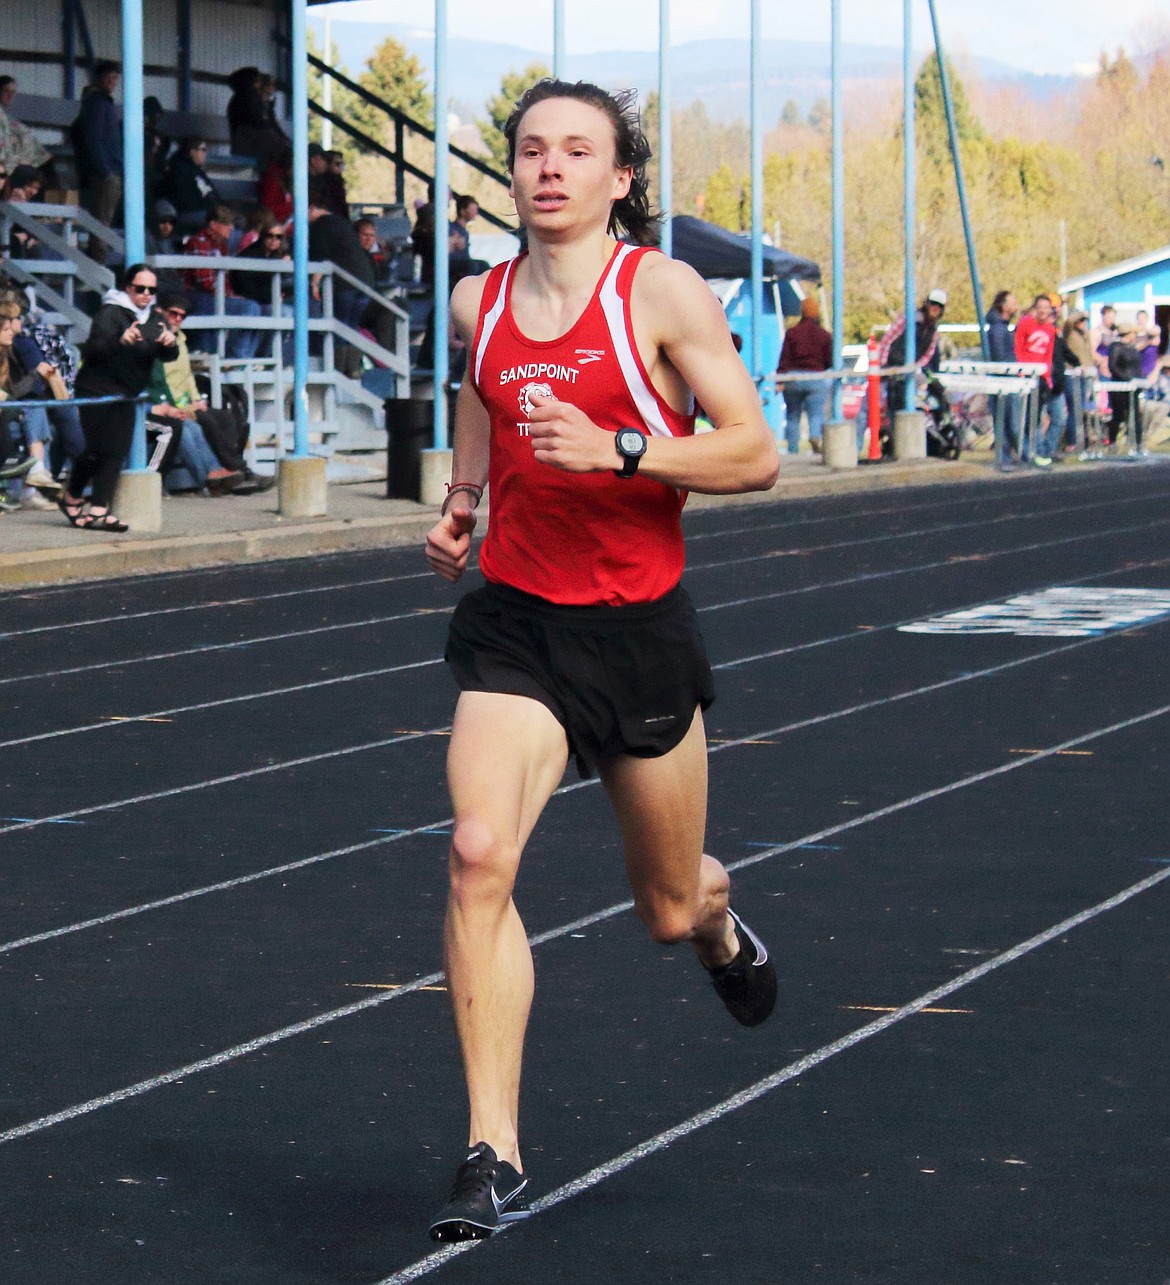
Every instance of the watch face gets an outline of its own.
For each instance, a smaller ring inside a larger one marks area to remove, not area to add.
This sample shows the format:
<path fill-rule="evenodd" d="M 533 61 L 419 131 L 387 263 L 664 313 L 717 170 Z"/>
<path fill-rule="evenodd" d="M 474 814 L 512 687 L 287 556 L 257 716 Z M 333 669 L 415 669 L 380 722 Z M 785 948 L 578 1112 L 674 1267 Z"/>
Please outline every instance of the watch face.
<path fill-rule="evenodd" d="M 646 440 L 644 435 L 637 430 L 627 428 L 618 431 L 616 439 L 616 447 L 620 454 L 629 457 L 640 457 L 646 451 Z"/>

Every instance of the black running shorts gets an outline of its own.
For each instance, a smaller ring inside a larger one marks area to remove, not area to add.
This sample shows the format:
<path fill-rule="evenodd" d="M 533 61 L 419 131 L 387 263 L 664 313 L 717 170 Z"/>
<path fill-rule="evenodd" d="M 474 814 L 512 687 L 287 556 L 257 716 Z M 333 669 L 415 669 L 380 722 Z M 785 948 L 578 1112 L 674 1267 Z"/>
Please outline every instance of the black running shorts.
<path fill-rule="evenodd" d="M 599 761 L 622 755 L 661 757 L 680 743 L 691 726 L 696 708 L 707 709 L 714 699 L 712 675 L 692 603 L 680 585 L 654 602 L 617 606 L 562 606 L 496 583 L 465 594 L 452 618 L 445 658 L 460 689 L 524 695 L 543 703 L 562 725 L 582 778 L 595 774 Z"/>

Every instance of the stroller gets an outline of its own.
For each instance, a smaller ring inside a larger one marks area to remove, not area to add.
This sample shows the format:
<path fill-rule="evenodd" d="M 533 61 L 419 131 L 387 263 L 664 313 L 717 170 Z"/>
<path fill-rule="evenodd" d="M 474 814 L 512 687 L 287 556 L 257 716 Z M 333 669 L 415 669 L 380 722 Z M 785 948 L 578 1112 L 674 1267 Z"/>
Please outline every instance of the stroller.
<path fill-rule="evenodd" d="M 956 461 L 962 452 L 962 433 L 951 411 L 949 398 L 940 380 L 930 377 L 923 388 L 920 384 L 917 401 L 918 409 L 923 412 L 925 420 L 927 455 Z M 887 408 L 889 404 L 888 399 L 881 418 L 880 439 L 883 457 L 890 457 L 893 453 L 893 433 Z"/>
<path fill-rule="evenodd" d="M 962 434 L 951 412 L 950 401 L 944 387 L 940 381 L 932 378 L 928 380 L 925 389 L 919 396 L 919 407 L 925 414 L 927 455 L 956 461 L 962 452 Z"/>

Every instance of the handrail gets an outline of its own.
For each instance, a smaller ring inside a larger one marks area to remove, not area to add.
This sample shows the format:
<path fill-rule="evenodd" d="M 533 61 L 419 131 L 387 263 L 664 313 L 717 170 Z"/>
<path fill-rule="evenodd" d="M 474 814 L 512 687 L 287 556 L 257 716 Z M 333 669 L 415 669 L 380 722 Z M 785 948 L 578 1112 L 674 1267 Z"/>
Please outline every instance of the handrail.
<path fill-rule="evenodd" d="M 434 143 L 435 135 L 433 130 L 392 105 L 379 98 L 364 87 L 330 66 L 316 55 L 308 54 L 308 63 L 324 74 L 328 74 L 342 86 L 362 99 L 370 105 L 385 112 L 391 119 L 408 127 L 428 140 Z M 449 152 L 507 189 L 511 184 L 507 175 L 493 168 L 481 159 L 451 144 Z"/>
<path fill-rule="evenodd" d="M 434 177 L 407 159 L 404 155 L 399 155 L 362 131 L 343 118 L 319 105 L 315 100 L 309 100 L 308 106 L 318 116 L 329 121 L 360 143 L 368 150 L 382 156 L 401 169 L 429 184 Z M 506 232 L 515 234 L 516 228 L 497 215 L 481 207 L 478 216 Z"/>
<path fill-rule="evenodd" d="M 338 279 L 357 290 L 393 316 L 395 325 L 396 350 L 388 349 L 341 322 L 332 313 L 332 299 L 329 291 L 323 291 L 322 303 L 329 308 L 328 315 L 308 320 L 307 327 L 310 332 L 332 334 L 405 378 L 409 378 L 409 315 L 395 302 L 330 261 L 310 261 L 307 266 L 311 275 Z M 292 260 L 265 260 L 224 256 L 170 254 L 147 256 L 147 262 L 156 267 L 180 270 L 211 270 L 217 274 L 217 299 L 221 291 L 225 274 L 234 271 L 259 272 L 273 277 L 291 275 Z M 295 319 L 288 316 L 234 316 L 217 314 L 206 316 L 189 315 L 183 324 L 185 330 L 241 330 L 285 332 L 294 329 Z"/>
<path fill-rule="evenodd" d="M 35 214 L 45 211 L 44 217 L 78 222 L 89 228 L 83 219 L 73 219 L 76 212 L 72 206 L 41 205 L 32 203 L 0 202 L 0 224 L 5 241 L 10 240 L 10 228 L 13 223 L 34 237 L 62 259 L 73 263 L 80 278 L 91 287 L 104 289 L 115 285 L 115 276 L 109 269 L 91 259 L 54 230 L 37 220 Z M 123 240 L 93 219 L 93 224 L 107 235 L 101 237 L 116 251 L 124 252 Z M 87 220 L 92 218 L 86 213 Z"/>

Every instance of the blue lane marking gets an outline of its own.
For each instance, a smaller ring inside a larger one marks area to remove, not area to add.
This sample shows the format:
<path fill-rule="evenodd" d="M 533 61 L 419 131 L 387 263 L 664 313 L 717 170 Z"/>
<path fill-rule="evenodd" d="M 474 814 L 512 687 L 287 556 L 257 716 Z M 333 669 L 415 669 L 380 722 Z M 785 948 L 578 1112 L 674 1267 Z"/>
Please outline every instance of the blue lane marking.
<path fill-rule="evenodd" d="M 1140 858 L 1139 861 L 1143 863 L 1166 865 L 1170 865 L 1170 858 Z"/>
<path fill-rule="evenodd" d="M 43 824 L 70 825 L 85 825 L 85 821 L 73 819 L 47 819 L 28 817 L 2 817 L 0 820 L 21 823 L 41 822 Z"/>
<path fill-rule="evenodd" d="M 416 830 L 409 830 L 405 828 L 371 828 L 370 833 L 387 834 L 403 834 L 412 832 L 422 834 L 429 834 L 447 836 L 451 834 L 450 828 L 441 828 L 429 827 Z"/>

